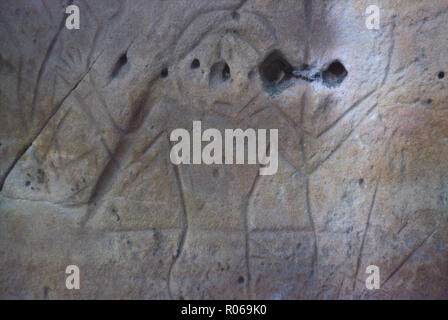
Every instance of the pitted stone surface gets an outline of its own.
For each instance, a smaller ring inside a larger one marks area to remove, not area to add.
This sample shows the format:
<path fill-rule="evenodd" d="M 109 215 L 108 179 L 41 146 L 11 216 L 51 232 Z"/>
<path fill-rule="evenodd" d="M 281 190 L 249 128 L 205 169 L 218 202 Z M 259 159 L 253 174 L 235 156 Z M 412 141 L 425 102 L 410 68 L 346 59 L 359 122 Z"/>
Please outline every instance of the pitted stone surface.
<path fill-rule="evenodd" d="M 448 298 L 448 77 L 447 40 L 448 4 L 444 0 L 418 3 L 378 1 L 381 12 L 381 30 L 370 30 L 365 27 L 367 1 L 176 0 L 74 1 L 81 11 L 81 30 L 65 29 L 65 8 L 70 1 L 5 1 L 0 2 L 0 109 L 0 293 L 0 298 L 28 298 L 263 299 L 335 299 Z M 274 176 L 260 176 L 258 165 L 173 165 L 169 158 L 171 130 L 178 128 L 192 129 L 192 121 L 201 120 L 203 129 L 279 129 L 279 170 Z M 65 288 L 65 266 L 77 264 L 81 271 L 81 290 L 70 291 Z M 371 291 L 365 288 L 366 266 L 374 264 L 381 268 L 381 290 Z M 323 79 L 315 80 L 320 71 Z"/>

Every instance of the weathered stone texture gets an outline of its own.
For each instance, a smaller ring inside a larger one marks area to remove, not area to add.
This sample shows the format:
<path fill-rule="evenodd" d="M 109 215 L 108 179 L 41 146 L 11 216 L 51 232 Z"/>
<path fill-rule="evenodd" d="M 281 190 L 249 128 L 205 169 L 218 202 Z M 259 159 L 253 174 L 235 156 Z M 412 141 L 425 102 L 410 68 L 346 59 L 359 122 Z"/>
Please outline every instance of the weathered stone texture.
<path fill-rule="evenodd" d="M 365 10 L 372 1 L 250 0 L 191 0 L 73 1 L 81 10 L 81 30 L 65 29 L 65 0 L 20 1 L 2 0 L 0 10 L 0 298 L 19 299 L 47 298 L 244 299 L 333 299 L 448 298 L 448 78 L 441 73 L 448 72 L 448 1 L 375 1 L 381 9 L 381 30 L 367 30 Z M 172 165 L 169 156 L 171 131 L 176 128 L 191 129 L 193 120 L 201 120 L 203 128 L 279 128 L 279 170 L 274 176 L 259 176 L 257 165 Z M 337 62 L 346 68 L 327 75 L 328 83 L 291 77 L 287 69 L 308 66 L 325 71 Z M 65 266 L 77 264 L 81 271 L 81 290 L 68 291 L 65 287 Z M 366 266 L 373 264 L 381 268 L 381 290 L 370 291 L 365 288 Z M 285 63 L 284 73 L 271 74 L 274 63 Z"/>

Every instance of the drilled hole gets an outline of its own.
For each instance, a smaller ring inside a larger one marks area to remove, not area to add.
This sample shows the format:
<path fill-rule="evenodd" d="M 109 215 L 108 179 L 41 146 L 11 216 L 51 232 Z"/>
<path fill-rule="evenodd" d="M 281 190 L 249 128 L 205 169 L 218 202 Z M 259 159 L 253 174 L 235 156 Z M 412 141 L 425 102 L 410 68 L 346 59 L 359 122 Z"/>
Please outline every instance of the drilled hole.
<path fill-rule="evenodd" d="M 336 87 L 340 85 L 344 80 L 346 77 L 348 73 L 346 69 L 342 63 L 340 61 L 336 60 L 336 61 L 332 62 L 328 67 L 322 74 L 323 78 L 323 82 L 329 87 Z"/>
<path fill-rule="evenodd" d="M 289 81 L 292 77 L 293 68 L 282 55 L 279 51 L 274 51 L 266 57 L 260 65 L 259 69 L 264 86 L 265 89 L 272 94 L 276 94 L 281 92 L 289 86 Z"/>
<path fill-rule="evenodd" d="M 230 69 L 228 65 L 229 64 L 225 64 L 225 65 L 222 72 L 222 79 L 223 81 L 227 81 L 230 77 Z"/>
<path fill-rule="evenodd" d="M 231 76 L 231 73 L 230 68 L 226 62 L 225 61 L 221 61 L 216 63 L 211 67 L 210 72 L 210 85 L 211 87 L 215 87 L 216 85 L 221 84 L 229 80 Z"/>
<path fill-rule="evenodd" d="M 445 77 L 445 73 L 442 71 L 441 70 L 438 74 L 438 78 L 441 79 L 443 79 Z"/>
<path fill-rule="evenodd" d="M 200 61 L 198 59 L 194 59 L 191 64 L 191 69 L 196 69 L 200 67 Z"/>
<path fill-rule="evenodd" d="M 168 68 L 163 68 L 161 72 L 161 78 L 166 78 L 168 75 Z"/>
<path fill-rule="evenodd" d="M 113 78 L 117 76 L 122 68 L 122 67 L 126 65 L 128 61 L 127 54 L 126 52 L 122 54 L 117 61 L 111 73 L 111 77 Z"/>

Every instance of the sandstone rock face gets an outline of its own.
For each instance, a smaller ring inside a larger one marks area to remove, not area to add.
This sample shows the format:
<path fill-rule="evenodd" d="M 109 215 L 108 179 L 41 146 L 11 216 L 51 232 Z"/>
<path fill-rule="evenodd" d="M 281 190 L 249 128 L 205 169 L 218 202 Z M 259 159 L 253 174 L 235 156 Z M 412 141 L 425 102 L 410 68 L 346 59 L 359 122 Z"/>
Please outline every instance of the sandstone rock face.
<path fill-rule="evenodd" d="M 443 73 L 448 71 L 448 1 L 375 1 L 381 11 L 380 30 L 369 30 L 365 24 L 368 1 L 254 0 L 193 0 L 73 1 L 80 9 L 80 30 L 70 30 L 65 27 L 67 0 L 0 1 L 0 187 L 0 298 L 19 299 L 141 298 L 146 299 L 331 299 L 448 298 L 448 80 Z M 276 175 L 260 176 L 258 165 L 173 165 L 170 159 L 170 132 L 179 127 L 191 132 L 193 120 L 201 120 L 203 128 L 230 129 L 279 129 L 279 166 Z M 65 289 L 65 267 L 77 264 L 81 274 L 81 290 Z M 380 267 L 381 289 L 367 290 L 365 284 L 369 264 Z M 317 70 L 320 80 L 311 79 L 312 70 Z"/>

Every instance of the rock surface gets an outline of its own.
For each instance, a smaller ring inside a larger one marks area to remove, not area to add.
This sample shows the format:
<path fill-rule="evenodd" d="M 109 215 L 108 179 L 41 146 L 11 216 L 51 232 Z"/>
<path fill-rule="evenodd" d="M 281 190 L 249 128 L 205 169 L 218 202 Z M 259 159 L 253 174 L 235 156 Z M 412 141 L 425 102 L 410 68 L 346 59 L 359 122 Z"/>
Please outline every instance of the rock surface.
<path fill-rule="evenodd" d="M 67 1 L 5 1 L 0 2 L 0 232 L 0 299 L 62 298 L 227 299 L 337 299 L 448 298 L 448 78 L 443 76 L 448 70 L 448 3 L 444 0 L 420 2 L 398 1 L 375 1 L 381 10 L 381 30 L 367 30 L 365 10 L 371 1 L 227 0 L 223 1 L 193 0 L 74 1 L 81 13 L 81 30 L 65 29 Z M 193 120 L 201 120 L 203 128 L 279 128 L 279 170 L 274 176 L 259 176 L 257 165 L 172 165 L 169 156 L 171 131 L 176 128 L 191 129 Z M 65 289 L 65 267 L 74 264 L 81 269 L 81 290 Z M 380 268 L 381 288 L 373 291 L 365 289 L 366 267 L 373 264 Z M 290 70 L 305 67 L 326 72 L 322 82 L 291 76 Z"/>

